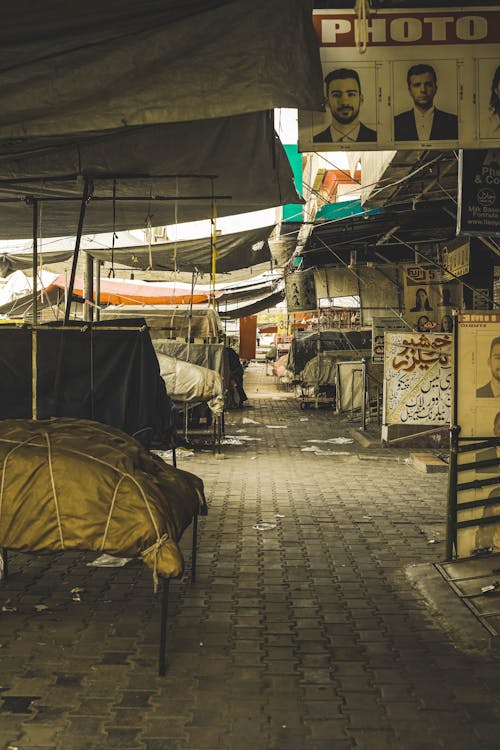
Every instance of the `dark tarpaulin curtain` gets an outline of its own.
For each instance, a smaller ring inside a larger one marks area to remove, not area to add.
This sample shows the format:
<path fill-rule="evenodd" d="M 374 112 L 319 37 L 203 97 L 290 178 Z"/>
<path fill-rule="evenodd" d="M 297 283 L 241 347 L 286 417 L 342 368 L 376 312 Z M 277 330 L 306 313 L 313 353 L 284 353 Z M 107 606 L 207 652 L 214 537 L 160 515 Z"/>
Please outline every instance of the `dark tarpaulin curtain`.
<path fill-rule="evenodd" d="M 184 271 L 197 269 L 202 273 L 211 273 L 211 254 L 212 250 L 210 237 L 196 239 L 152 244 L 150 254 L 148 246 L 142 245 L 114 249 L 114 261 L 133 268 Z M 216 240 L 217 260 L 217 273 L 224 273 L 272 260 L 267 240 L 273 228 L 272 225 L 251 230 L 219 236 Z M 92 250 L 91 255 L 101 260 L 110 260 L 110 250 Z"/>
<path fill-rule="evenodd" d="M 110 326 L 110 322 L 86 324 L 71 322 L 65 330 L 58 324 L 50 324 L 37 330 L 37 406 L 39 419 L 58 416 L 91 419 L 116 427 L 131 435 L 143 430 L 148 431 L 156 442 L 169 444 L 174 438 L 173 405 L 166 392 L 148 330 L 142 327 L 146 321 L 136 319 L 113 321 L 112 326 L 116 328 L 133 326 L 135 330 L 99 330 Z M 0 401 L 0 418 L 31 418 L 32 361 L 31 344 L 31 329 L 10 329 L 0 326 L 0 375 L 2 382 Z"/>
<path fill-rule="evenodd" d="M 89 0 L 84 3 L 69 3 L 65 0 L 33 0 L 27 3 L 3 0 L 0 33 L 0 139 L 87 132 L 140 125 L 207 119 L 282 107 L 323 109 L 322 75 L 318 47 L 312 24 L 312 2 L 306 0 L 235 0 L 231 2 L 162 0 L 148 0 L 133 4 L 109 0 Z"/>
<path fill-rule="evenodd" d="M 45 237 L 75 235 L 83 187 L 82 173 L 92 177 L 91 197 L 85 212 L 84 233 L 116 231 L 145 227 L 149 219 L 153 226 L 210 218 L 212 214 L 212 194 L 216 196 L 216 216 L 224 216 L 302 201 L 295 190 L 292 171 L 284 149 L 275 133 L 270 112 L 250 114 L 204 121 L 122 129 L 109 133 L 76 138 L 30 139 L 20 142 L 0 142 L 0 198 L 13 201 L 0 203 L 0 239 L 29 238 L 32 232 L 32 207 L 23 200 L 32 194 L 43 200 L 42 232 Z M 74 199 L 53 202 L 54 198 Z"/>

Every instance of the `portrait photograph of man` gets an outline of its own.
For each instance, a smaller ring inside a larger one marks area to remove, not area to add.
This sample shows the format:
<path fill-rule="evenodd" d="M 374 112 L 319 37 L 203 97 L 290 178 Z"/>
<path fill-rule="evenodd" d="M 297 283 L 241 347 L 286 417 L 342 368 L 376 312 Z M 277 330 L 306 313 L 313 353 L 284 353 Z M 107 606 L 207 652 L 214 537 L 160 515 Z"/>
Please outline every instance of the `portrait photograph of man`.
<path fill-rule="evenodd" d="M 490 378 L 488 382 L 481 386 L 476 391 L 476 397 L 481 398 L 491 398 L 500 397 L 500 335 L 491 341 L 488 359 L 488 366 L 490 370 Z"/>
<path fill-rule="evenodd" d="M 329 71 L 325 77 L 325 104 L 330 117 L 330 124 L 320 131 L 313 134 L 313 143 L 327 143 L 342 142 L 346 143 L 363 142 L 377 142 L 377 132 L 372 128 L 367 126 L 362 120 L 362 107 L 364 100 L 359 72 L 349 67 L 338 67 Z"/>
<path fill-rule="evenodd" d="M 406 109 L 397 113 L 394 118 L 394 141 L 415 141 L 458 140 L 458 118 L 456 114 L 445 110 L 437 106 L 436 99 L 440 99 L 438 95 L 438 78 L 435 65 L 424 63 L 406 64 Z M 394 77 L 395 97 L 395 110 L 400 106 L 404 106 L 402 95 L 396 96 L 396 92 L 400 92 L 404 85 L 396 80 L 404 68 L 402 64 L 398 64 Z M 450 80 L 447 75 L 444 76 L 446 97 L 450 100 L 450 93 L 454 95 L 456 110 L 456 74 L 452 79 L 455 86 L 455 91 L 450 91 Z"/>
<path fill-rule="evenodd" d="M 475 462 L 496 461 L 500 462 L 500 444 L 496 446 L 494 445 L 476 452 L 475 457 Z M 497 463 L 490 466 L 477 466 L 476 471 L 480 473 L 487 473 L 495 475 L 500 473 L 500 463 Z M 496 412 L 493 423 L 492 435 L 496 438 L 500 439 L 500 412 Z"/>

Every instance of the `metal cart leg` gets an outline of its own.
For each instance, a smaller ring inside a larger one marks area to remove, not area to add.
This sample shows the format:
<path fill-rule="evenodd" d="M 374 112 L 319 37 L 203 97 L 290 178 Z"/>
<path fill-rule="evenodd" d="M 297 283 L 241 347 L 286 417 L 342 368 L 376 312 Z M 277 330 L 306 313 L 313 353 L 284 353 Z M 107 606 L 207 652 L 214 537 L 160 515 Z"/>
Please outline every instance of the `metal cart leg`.
<path fill-rule="evenodd" d="M 193 518 L 193 524 L 192 547 L 192 551 L 191 574 L 191 582 L 194 583 L 196 582 L 196 574 L 197 552 L 198 521 L 198 511 L 195 511 Z"/>
<path fill-rule="evenodd" d="M 159 676 L 164 676 L 166 673 L 166 649 L 167 627 L 168 605 L 170 578 L 162 578 L 161 607 L 160 637 L 159 660 Z"/>
<path fill-rule="evenodd" d="M 8 576 L 8 552 L 6 548 L 2 548 L 0 552 L 0 580 L 6 580 Z"/>

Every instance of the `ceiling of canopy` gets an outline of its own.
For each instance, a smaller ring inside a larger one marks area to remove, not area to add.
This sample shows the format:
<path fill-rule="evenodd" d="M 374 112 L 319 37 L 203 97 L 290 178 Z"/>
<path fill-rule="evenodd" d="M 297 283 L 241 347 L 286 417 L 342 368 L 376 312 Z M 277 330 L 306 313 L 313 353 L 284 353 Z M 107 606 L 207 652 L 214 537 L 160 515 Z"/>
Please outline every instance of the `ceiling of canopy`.
<path fill-rule="evenodd" d="M 135 5 L 112 0 L 94 0 L 74 5 L 62 0 L 44 0 L 31 3 L 30 12 L 15 0 L 6 0 L 0 34 L 0 239 L 30 238 L 34 219 L 38 212 L 38 231 L 47 238 L 76 234 L 80 217 L 84 233 L 116 231 L 230 215 L 302 201 L 295 190 L 291 168 L 273 126 L 272 111 L 276 106 L 323 110 L 322 73 L 311 17 L 312 2 L 301 0 L 147 0 Z"/>
<path fill-rule="evenodd" d="M 76 234 L 86 177 L 88 181 L 89 198 L 86 204 L 83 226 L 84 233 L 115 231 L 146 227 L 148 223 L 157 226 L 246 212 L 285 204 L 302 202 L 294 187 L 292 171 L 284 149 L 275 133 L 271 115 L 265 111 L 225 118 L 124 129 L 96 136 L 32 139 L 14 143 L 0 141 L 0 239 L 30 238 L 33 230 L 33 197 L 42 203 L 39 222 L 42 235 L 48 237 Z"/>
<path fill-rule="evenodd" d="M 69 3 L 65 0 L 32 0 L 28 8 L 17 0 L 3 0 L 0 33 L 0 139 L 7 139 L 74 134 L 135 126 L 211 119 L 281 107 L 323 109 L 322 77 L 319 54 L 311 19 L 312 2 L 299 0 L 150 0 L 127 4 L 119 0 L 88 0 L 84 3 Z"/>

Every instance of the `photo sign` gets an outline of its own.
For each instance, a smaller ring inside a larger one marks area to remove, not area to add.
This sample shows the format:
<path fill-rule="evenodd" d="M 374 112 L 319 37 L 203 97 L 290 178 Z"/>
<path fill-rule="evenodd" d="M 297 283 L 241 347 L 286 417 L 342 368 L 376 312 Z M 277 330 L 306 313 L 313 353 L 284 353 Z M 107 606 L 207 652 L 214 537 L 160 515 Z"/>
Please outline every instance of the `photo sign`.
<path fill-rule="evenodd" d="M 354 10 L 321 9 L 313 11 L 313 22 L 319 43 L 325 89 L 325 113 L 299 111 L 299 151 L 352 151 L 405 149 L 500 148 L 500 9 L 475 6 L 467 8 L 425 9 L 370 9 L 365 20 L 360 20 Z M 356 41 L 366 39 L 366 48 L 361 55 Z"/>
<path fill-rule="evenodd" d="M 458 456 L 458 479 L 456 499 L 457 543 L 457 556 L 461 557 L 492 552 L 500 553 L 500 313 L 476 311 L 463 312 L 458 318 L 457 340 L 457 357 L 460 364 L 456 374 L 456 422 L 460 429 L 459 438 L 477 438 L 473 441 L 461 440 Z"/>
<path fill-rule="evenodd" d="M 457 370 L 456 417 L 457 423 L 460 427 L 460 437 L 487 437 L 492 435 L 493 421 L 496 412 L 500 410 L 500 313 L 488 311 L 467 311 L 458 316 L 458 330 L 457 355 L 460 365 Z"/>
<path fill-rule="evenodd" d="M 403 268 L 404 276 L 404 294 L 405 320 L 416 330 L 420 332 L 436 332 L 451 333 L 453 329 L 452 313 L 453 309 L 462 307 L 462 296 L 461 283 L 453 278 L 450 274 L 435 267 L 422 264 L 405 264 Z"/>
<path fill-rule="evenodd" d="M 443 426 L 450 425 L 452 392 L 452 336 L 448 334 L 421 334 L 414 332 L 405 333 L 385 333 L 384 371 L 384 423 L 388 425 L 403 424 L 423 426 Z"/>

